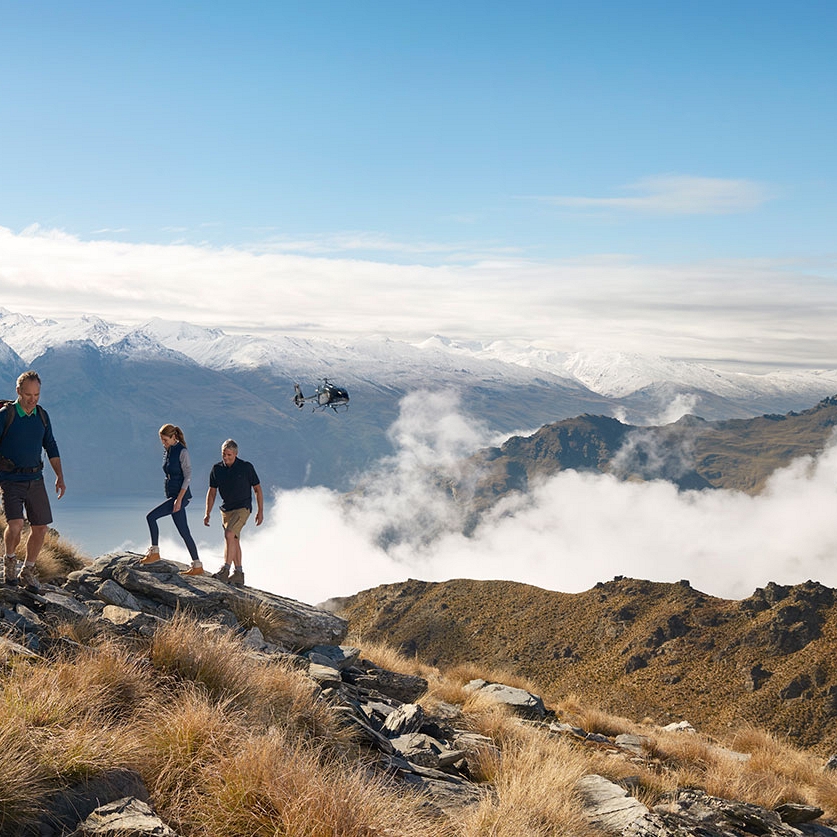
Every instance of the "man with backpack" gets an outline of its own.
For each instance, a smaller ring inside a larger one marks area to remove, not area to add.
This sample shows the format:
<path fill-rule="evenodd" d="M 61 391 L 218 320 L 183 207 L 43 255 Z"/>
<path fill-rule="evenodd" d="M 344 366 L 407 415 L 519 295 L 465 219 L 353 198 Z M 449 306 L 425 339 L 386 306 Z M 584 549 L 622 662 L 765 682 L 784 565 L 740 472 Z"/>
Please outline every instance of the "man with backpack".
<path fill-rule="evenodd" d="M 43 463 L 40 451 L 45 450 L 56 477 L 55 488 L 59 500 L 64 494 L 66 489 L 59 452 L 48 414 L 38 403 L 42 383 L 36 371 L 27 371 L 20 375 L 16 385 L 17 399 L 13 402 L 6 402 L 0 409 L 0 490 L 2 494 L 2 507 L 7 523 L 4 535 L 4 562 L 5 584 L 14 586 L 20 583 L 32 592 L 38 592 L 39 584 L 35 570 L 35 563 L 44 541 L 48 526 L 52 521 L 52 514 L 43 476 Z M 26 548 L 25 562 L 18 577 L 16 552 L 21 540 L 24 523 L 24 513 L 30 524 L 30 533 Z"/>

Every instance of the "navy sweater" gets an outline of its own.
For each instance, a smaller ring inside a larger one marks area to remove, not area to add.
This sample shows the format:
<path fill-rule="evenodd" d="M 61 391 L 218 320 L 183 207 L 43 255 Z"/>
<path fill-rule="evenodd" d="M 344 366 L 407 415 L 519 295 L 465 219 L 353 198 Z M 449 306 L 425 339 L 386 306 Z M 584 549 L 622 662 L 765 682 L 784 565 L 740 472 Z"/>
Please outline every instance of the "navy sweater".
<path fill-rule="evenodd" d="M 13 461 L 16 468 L 32 469 L 42 465 L 41 451 L 45 450 L 49 459 L 60 456 L 48 415 L 44 414 L 47 420 L 45 427 L 37 408 L 31 415 L 22 417 L 16 413 L 0 446 L 0 455 Z M 0 480 L 30 480 L 42 478 L 41 472 L 25 473 L 0 472 Z M 14 403 L 0 409 L 0 429 L 5 426 L 6 410 L 17 411 Z"/>

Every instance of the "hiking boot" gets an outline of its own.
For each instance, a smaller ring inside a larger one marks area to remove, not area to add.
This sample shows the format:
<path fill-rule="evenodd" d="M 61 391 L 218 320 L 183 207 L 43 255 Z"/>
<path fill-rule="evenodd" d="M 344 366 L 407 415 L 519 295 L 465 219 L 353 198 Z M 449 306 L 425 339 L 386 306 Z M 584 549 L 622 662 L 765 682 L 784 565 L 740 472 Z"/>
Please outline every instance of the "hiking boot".
<path fill-rule="evenodd" d="M 229 578 L 229 583 L 235 586 L 241 587 L 244 586 L 244 576 L 243 572 L 240 568 L 236 568 L 233 573 Z"/>
<path fill-rule="evenodd" d="M 180 572 L 180 576 L 199 576 L 204 575 L 204 570 L 202 566 L 192 566 L 188 569 Z"/>
<path fill-rule="evenodd" d="M 4 576 L 5 584 L 9 586 L 18 586 L 17 571 L 17 561 L 16 556 L 4 556 Z"/>
<path fill-rule="evenodd" d="M 223 582 L 228 582 L 230 578 L 229 566 L 225 564 L 217 572 L 212 574 L 212 577 Z"/>
<path fill-rule="evenodd" d="M 18 578 L 19 583 L 23 585 L 26 590 L 33 593 L 38 593 L 40 589 L 40 585 L 34 566 L 24 564 L 20 571 Z"/>
<path fill-rule="evenodd" d="M 145 555 L 141 559 L 139 563 L 143 565 L 151 564 L 161 560 L 159 549 L 159 547 L 152 545 L 148 549 Z"/>

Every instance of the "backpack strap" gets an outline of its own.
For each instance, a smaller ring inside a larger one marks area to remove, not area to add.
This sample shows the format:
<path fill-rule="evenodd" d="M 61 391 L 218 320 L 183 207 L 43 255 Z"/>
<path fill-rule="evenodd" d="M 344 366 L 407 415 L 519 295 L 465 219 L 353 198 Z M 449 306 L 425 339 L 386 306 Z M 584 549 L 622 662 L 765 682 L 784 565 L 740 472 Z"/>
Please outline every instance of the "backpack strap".
<path fill-rule="evenodd" d="M 49 418 L 47 413 L 45 409 L 40 405 L 36 405 L 36 410 L 40 418 L 45 429 L 47 428 L 49 422 Z"/>
<path fill-rule="evenodd" d="M 1 445 L 15 416 L 15 411 L 13 407 L 14 402 L 6 400 L 0 403 L 0 407 L 4 407 L 5 409 L 4 413 L 5 419 L 4 425 L 0 434 L 0 443 Z"/>

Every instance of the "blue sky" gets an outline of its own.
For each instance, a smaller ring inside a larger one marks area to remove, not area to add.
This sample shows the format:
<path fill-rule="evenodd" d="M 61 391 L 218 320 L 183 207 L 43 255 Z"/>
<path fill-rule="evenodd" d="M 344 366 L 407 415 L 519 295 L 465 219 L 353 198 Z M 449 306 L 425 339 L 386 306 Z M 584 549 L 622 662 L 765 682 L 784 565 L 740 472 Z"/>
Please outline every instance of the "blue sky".
<path fill-rule="evenodd" d="M 157 315 L 161 300 L 177 316 L 213 325 L 329 333 L 341 327 L 341 310 L 352 310 L 347 332 L 387 331 L 412 339 L 438 331 L 485 340 L 514 337 L 568 350 L 595 345 L 719 361 L 837 365 L 832 316 L 837 312 L 837 154 L 837 2 L 804 2 L 220 3 L 0 2 L 0 306 L 49 314 L 49 305 L 117 317 Z M 213 304 L 232 278 L 243 293 L 266 294 L 258 316 Z"/>

